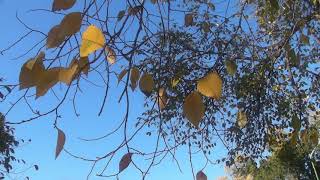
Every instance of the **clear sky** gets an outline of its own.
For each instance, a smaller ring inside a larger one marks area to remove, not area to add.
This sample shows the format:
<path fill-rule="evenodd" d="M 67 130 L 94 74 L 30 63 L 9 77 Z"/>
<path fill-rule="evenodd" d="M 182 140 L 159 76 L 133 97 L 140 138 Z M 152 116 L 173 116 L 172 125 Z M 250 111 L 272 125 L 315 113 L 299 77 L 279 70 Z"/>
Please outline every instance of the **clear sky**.
<path fill-rule="evenodd" d="M 85 93 L 79 95 L 78 105 L 77 105 L 80 116 L 76 118 L 71 105 L 70 96 L 67 100 L 68 102 L 60 112 L 62 117 L 59 121 L 58 125 L 65 133 L 67 137 L 65 148 L 75 154 L 90 158 L 103 155 L 121 142 L 122 138 L 122 134 L 116 134 L 109 138 L 94 142 L 83 142 L 78 138 L 94 138 L 105 134 L 111 130 L 122 120 L 124 113 L 123 104 L 117 103 L 121 87 L 116 87 L 116 79 L 113 77 L 112 82 L 111 91 L 103 115 L 99 117 L 97 116 L 103 96 L 104 88 L 96 87 L 84 82 L 82 89 Z M 12 179 L 22 179 L 27 176 L 34 180 L 81 180 L 86 178 L 92 164 L 87 162 L 75 159 L 64 152 L 61 153 L 57 160 L 54 158 L 57 134 L 56 130 L 53 127 L 53 116 L 48 116 L 38 119 L 30 123 L 16 126 L 16 133 L 17 137 L 26 139 L 33 139 L 31 143 L 23 145 L 17 149 L 17 158 L 23 158 L 28 164 L 15 167 L 16 172 L 23 171 L 28 167 L 34 164 L 39 165 L 39 171 L 36 171 L 32 168 L 13 176 Z M 0 49 L 4 48 L 28 31 L 16 20 L 16 13 L 27 24 L 36 29 L 38 28 L 46 32 L 54 25 L 60 21 L 62 16 L 55 16 L 46 12 L 26 12 L 31 9 L 51 9 L 52 0 L 0 0 L 0 21 L 2 24 L 0 30 Z M 17 83 L 21 66 L 25 61 L 35 55 L 36 52 L 32 51 L 27 55 L 16 60 L 11 60 L 20 55 L 34 44 L 31 44 L 42 37 L 37 34 L 33 34 L 22 43 L 4 53 L 4 55 L 0 55 L 1 68 L 0 73 L 0 77 L 4 77 L 7 83 Z M 177 154 L 183 172 L 181 173 L 175 164 L 169 156 L 159 165 L 153 168 L 147 178 L 151 180 L 178 179 L 191 180 L 192 176 L 187 153 L 183 147 Z M 132 126 L 143 110 L 143 104 L 144 98 L 142 93 L 138 91 L 134 93 L 130 91 L 131 105 L 131 110 L 129 116 Z M 21 103 L 6 117 L 10 121 L 17 121 L 32 116 L 25 103 Z M 51 91 L 45 96 L 31 103 L 42 112 L 50 107 L 54 106 L 56 102 Z M 145 132 L 140 134 L 133 144 L 146 150 L 151 150 L 154 148 L 155 140 L 153 136 L 149 137 L 144 135 Z M 209 165 L 204 170 L 209 179 L 214 179 L 225 174 L 223 164 L 219 165 Z M 137 170 L 130 165 L 119 177 L 123 180 L 132 180 L 141 179 L 141 176 Z M 106 172 L 112 174 L 118 171 L 118 163 L 125 152 L 120 151 L 115 157 Z M 201 157 L 195 156 L 193 160 L 196 172 L 204 166 L 205 162 Z M 105 161 L 98 164 L 90 179 L 94 180 L 103 179 L 93 175 L 100 171 L 105 164 Z M 217 148 L 214 152 L 216 157 L 221 157 L 226 152 L 218 144 Z M 134 161 L 141 165 L 147 165 L 142 157 L 133 157 Z M 8 100 L 7 103 L 0 103 L 0 110 L 4 112 L 9 108 Z M 19 96 L 15 96 L 8 99 L 11 103 Z M 57 88 L 62 90 L 67 86 L 61 85 L 57 85 Z M 90 80 L 97 79 L 93 75 Z M 69 12 L 78 9 L 76 7 Z M 114 177 L 105 179 L 116 179 Z M 20 91 L 17 95 L 22 95 Z"/>

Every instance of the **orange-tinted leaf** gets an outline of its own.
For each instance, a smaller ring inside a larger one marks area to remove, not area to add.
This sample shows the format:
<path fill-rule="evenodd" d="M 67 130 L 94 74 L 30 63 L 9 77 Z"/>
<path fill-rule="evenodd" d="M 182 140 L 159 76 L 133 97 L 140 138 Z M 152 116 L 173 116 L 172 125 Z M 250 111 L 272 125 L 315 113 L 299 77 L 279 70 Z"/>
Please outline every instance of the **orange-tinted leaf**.
<path fill-rule="evenodd" d="M 71 13 L 66 15 L 63 19 L 60 24 L 60 30 L 62 34 L 66 36 L 70 36 L 76 33 L 80 30 L 82 21 L 82 16 L 80 12 L 73 12 Z"/>
<path fill-rule="evenodd" d="M 128 167 L 132 160 L 131 161 L 132 153 L 128 153 L 124 155 L 121 159 L 119 165 L 119 173 L 121 172 Z"/>
<path fill-rule="evenodd" d="M 76 0 L 54 0 L 52 7 L 52 11 L 66 10 L 70 8 L 75 4 Z"/>
<path fill-rule="evenodd" d="M 57 127 L 58 133 L 58 135 L 56 148 L 55 159 L 57 159 L 57 158 L 61 152 L 64 147 L 65 142 L 66 138 L 64 132 L 58 128 Z"/>

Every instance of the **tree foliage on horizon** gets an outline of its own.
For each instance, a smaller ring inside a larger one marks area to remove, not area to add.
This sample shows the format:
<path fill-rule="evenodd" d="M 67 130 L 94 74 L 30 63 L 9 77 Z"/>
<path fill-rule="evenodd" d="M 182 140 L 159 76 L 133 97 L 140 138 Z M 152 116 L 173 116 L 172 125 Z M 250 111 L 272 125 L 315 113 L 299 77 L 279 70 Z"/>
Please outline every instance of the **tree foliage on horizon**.
<path fill-rule="evenodd" d="M 25 60 L 20 72 L 19 84 L 2 86 L 10 88 L 10 93 L 0 98 L 4 99 L 15 95 L 17 87 L 25 93 L 8 108 L 7 114 L 13 112 L 18 101 L 25 101 L 26 107 L 35 115 L 27 119 L 8 123 L 12 125 L 26 123 L 51 114 L 56 115 L 53 123 L 58 133 L 56 153 L 57 158 L 67 142 L 67 137 L 58 124 L 61 120 L 60 112 L 67 98 L 72 98 L 74 111 L 77 116 L 76 98 L 79 92 L 86 93 L 81 84 L 93 74 L 98 75 L 105 88 L 105 94 L 101 96 L 101 106 L 98 115 L 102 114 L 108 97 L 113 95 L 110 86 L 117 86 L 112 79 L 122 85 L 117 88 L 122 92 L 118 101 L 126 103 L 123 120 L 111 134 L 123 130 L 124 134 L 123 141 L 113 150 L 99 157 L 90 159 L 77 156 L 66 150 L 68 155 L 93 163 L 92 169 L 104 160 L 111 161 L 116 153 L 122 149 L 127 151 L 119 161 L 119 171 L 114 174 L 105 174 L 105 169 L 96 175 L 103 177 L 117 176 L 131 164 L 141 173 L 143 178 L 149 173 L 150 169 L 167 156 L 173 158 L 179 168 L 179 163 L 175 157 L 175 151 L 181 147 L 186 147 L 194 179 L 207 179 L 204 172 L 206 165 L 223 162 L 229 167 L 239 161 L 267 159 L 266 152 L 273 153 L 281 151 L 288 142 L 292 147 L 308 142 L 314 149 L 318 144 L 318 130 L 310 126 L 310 114 L 319 115 L 320 97 L 320 63 L 320 0 L 254 0 L 215 2 L 199 0 L 143 0 L 125 0 L 121 2 L 109 0 L 78 1 L 74 0 L 54 0 L 50 9 L 33 10 L 48 12 L 62 18 L 59 24 L 54 24 L 49 31 L 33 29 L 18 18 L 28 32 L 7 48 L 0 51 L 3 55 L 31 34 L 35 33 L 44 38 L 39 42 L 35 42 L 31 49 L 17 58 L 32 57 Z M 127 126 L 129 119 L 130 99 L 130 94 L 138 93 L 137 88 L 145 95 L 144 111 L 136 121 L 133 134 L 128 134 Z M 134 137 L 145 128 L 151 128 L 157 145 L 154 152 L 144 152 L 142 147 L 134 147 L 130 142 L 139 140 Z M 57 97 L 58 102 L 55 107 L 44 112 L 33 109 L 29 102 L 37 103 L 37 98 L 45 98 L 50 93 Z M 202 154 L 207 162 L 202 169 L 193 170 L 192 157 L 195 153 Z M 218 144 L 222 144 L 228 152 L 226 157 L 212 159 L 212 151 Z M 150 165 L 143 170 L 133 159 L 143 156 Z M 109 133 L 104 136 L 86 141 L 108 138 Z M 66 85 L 59 89 L 55 86 L 62 83 Z"/>

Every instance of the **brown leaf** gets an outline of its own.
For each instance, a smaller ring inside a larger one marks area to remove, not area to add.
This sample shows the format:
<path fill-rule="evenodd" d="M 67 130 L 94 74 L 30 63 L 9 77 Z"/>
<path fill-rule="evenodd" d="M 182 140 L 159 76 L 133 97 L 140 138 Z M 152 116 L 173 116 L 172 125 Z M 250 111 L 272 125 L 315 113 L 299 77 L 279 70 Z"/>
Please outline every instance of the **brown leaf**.
<path fill-rule="evenodd" d="M 185 17 L 185 26 L 188 26 L 186 27 L 191 26 L 193 25 L 193 14 L 189 13 L 190 14 L 186 14 Z"/>
<path fill-rule="evenodd" d="M 57 158 L 61 152 L 64 147 L 65 142 L 66 138 L 64 132 L 58 128 L 57 127 L 58 133 L 58 135 L 56 148 L 55 159 L 57 159 Z"/>
<path fill-rule="evenodd" d="M 131 75 L 130 73 L 131 77 L 130 75 L 131 87 L 133 91 L 134 91 L 137 86 L 138 81 L 140 76 L 140 73 L 138 68 L 135 67 L 131 69 Z"/>
<path fill-rule="evenodd" d="M 37 98 L 46 94 L 47 91 L 51 88 L 58 82 L 59 78 L 59 68 L 53 68 L 48 70 L 47 70 L 42 73 L 39 80 L 36 85 L 36 98 Z"/>
<path fill-rule="evenodd" d="M 61 33 L 61 29 L 60 25 L 57 25 L 53 27 L 48 33 L 47 42 L 46 40 L 46 45 L 49 50 L 49 48 L 53 48 L 57 47 L 63 43 L 65 39 L 65 37 L 63 33 Z"/>
<path fill-rule="evenodd" d="M 54 0 L 52 7 L 52 11 L 66 10 L 69 9 L 75 4 L 76 0 Z"/>
<path fill-rule="evenodd" d="M 119 83 L 125 75 L 127 72 L 127 70 L 125 69 L 123 70 L 122 70 L 118 76 L 118 85 Z"/>
<path fill-rule="evenodd" d="M 159 109 L 162 110 L 164 109 L 166 105 L 168 100 L 167 95 L 167 94 L 164 88 L 160 88 L 159 91 L 158 96 L 159 94 L 158 101 Z"/>
<path fill-rule="evenodd" d="M 150 96 L 152 91 L 154 87 L 154 81 L 152 75 L 148 74 L 143 74 L 140 79 L 139 84 L 140 89 L 146 96 Z"/>
<path fill-rule="evenodd" d="M 86 75 L 88 76 L 89 68 L 90 70 L 90 65 L 88 57 L 80 57 L 79 62 L 79 67 L 82 72 Z"/>
<path fill-rule="evenodd" d="M 60 24 L 61 32 L 64 36 L 70 36 L 76 33 L 80 30 L 82 21 L 82 17 L 81 12 L 73 12 L 71 13 L 66 15 L 63 19 Z"/>
<path fill-rule="evenodd" d="M 199 171 L 196 175 L 196 180 L 207 180 L 207 176 L 205 175 L 206 174 L 201 171 Z"/>
<path fill-rule="evenodd" d="M 119 173 L 121 172 L 128 167 L 132 160 L 131 161 L 132 153 L 128 153 L 124 155 L 121 159 L 119 165 Z"/>
<path fill-rule="evenodd" d="M 116 55 L 113 49 L 108 46 L 106 46 L 105 51 L 106 58 L 107 60 L 110 64 L 114 64 L 116 61 Z"/>
<path fill-rule="evenodd" d="M 204 115 L 205 111 L 205 107 L 202 101 L 202 98 L 199 93 L 195 91 L 195 92 L 190 93 L 185 99 L 185 101 L 183 107 L 183 113 L 190 122 L 197 128 Z"/>

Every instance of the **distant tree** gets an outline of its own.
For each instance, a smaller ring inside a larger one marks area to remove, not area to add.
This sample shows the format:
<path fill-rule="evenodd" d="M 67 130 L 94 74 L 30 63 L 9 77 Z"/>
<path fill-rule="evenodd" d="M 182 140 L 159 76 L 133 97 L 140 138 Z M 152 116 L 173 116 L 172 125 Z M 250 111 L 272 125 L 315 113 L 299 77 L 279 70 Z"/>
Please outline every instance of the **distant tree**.
<path fill-rule="evenodd" d="M 121 148 L 127 151 L 119 162 L 119 171 L 110 176 L 116 176 L 132 163 L 144 178 L 154 166 L 169 154 L 179 165 L 174 152 L 180 147 L 186 147 L 191 168 L 193 169 L 192 158 L 193 154 L 201 154 L 208 163 L 223 162 L 228 166 L 234 165 L 236 158 L 240 155 L 246 160 L 250 159 L 254 162 L 259 159 L 265 158 L 265 154 L 280 148 L 290 140 L 294 144 L 300 144 L 299 135 L 305 133 L 304 141 L 317 145 L 318 141 L 318 131 L 314 131 L 307 121 L 310 110 L 319 115 L 320 85 L 319 58 L 320 30 L 319 15 L 320 5 L 318 0 L 260 0 L 226 1 L 222 3 L 200 0 L 149 0 L 141 1 L 135 0 L 113 1 L 101 0 L 77 1 L 83 8 L 70 13 L 65 11 L 73 7 L 77 0 L 53 0 L 52 10 L 40 9 L 33 11 L 43 11 L 64 17 L 59 24 L 52 25 L 50 31 L 33 29 L 18 18 L 28 32 L 7 48 L 0 51 L 4 54 L 31 34 L 35 33 L 44 38 L 39 42 L 35 42 L 20 58 L 31 52 L 37 53 L 21 67 L 19 88 L 25 92 L 18 101 L 24 100 L 35 116 L 8 124 L 22 124 L 50 114 L 56 115 L 53 124 L 58 132 L 56 158 L 64 148 L 66 136 L 59 126 L 61 118 L 60 112 L 67 98 L 72 98 L 74 111 L 77 116 L 76 99 L 84 81 L 89 81 L 86 76 L 93 73 L 97 77 L 93 83 L 104 84 L 105 90 L 98 115 L 103 112 L 110 88 L 112 80 L 117 79 L 121 93 L 118 101 L 126 104 L 124 118 L 111 134 L 124 130 L 123 141 L 113 150 L 98 158 L 88 159 L 76 156 L 68 151 L 69 155 L 93 163 L 92 169 L 103 160 L 110 162 Z M 139 117 L 133 134 L 128 134 L 130 95 L 138 86 L 145 95 L 145 112 Z M 147 127 L 155 131 L 156 149 L 151 153 L 144 152 L 143 147 L 134 146 L 132 141 L 138 141 L 136 134 Z M 55 107 L 44 112 L 36 111 L 29 103 L 34 96 L 38 98 L 47 94 L 50 90 L 58 102 Z M 226 157 L 214 159 L 211 153 L 218 143 L 224 146 L 228 153 Z M 290 156 L 299 169 L 304 157 L 304 151 L 294 150 L 296 157 Z M 149 163 L 149 167 L 143 169 L 131 159 L 132 156 L 143 157 Z M 200 169 L 197 174 L 192 170 L 194 178 L 206 176 Z M 59 82 L 68 85 L 61 89 L 53 87 Z M 92 140 L 108 138 L 110 133 Z M 98 176 L 109 177 L 103 170 Z M 35 95 L 27 90 L 36 87 Z M 14 112 L 14 102 L 8 113 Z M 273 161 L 277 162 L 278 156 Z"/>

